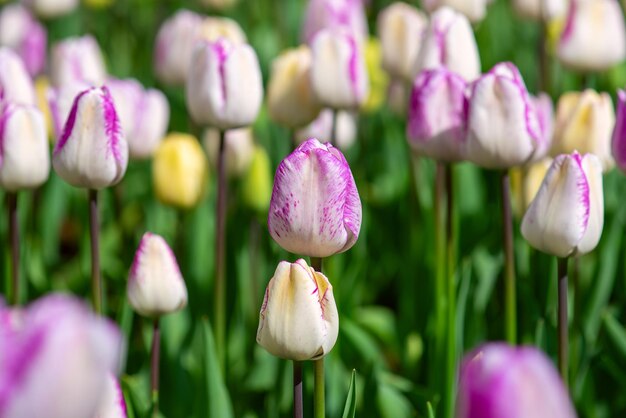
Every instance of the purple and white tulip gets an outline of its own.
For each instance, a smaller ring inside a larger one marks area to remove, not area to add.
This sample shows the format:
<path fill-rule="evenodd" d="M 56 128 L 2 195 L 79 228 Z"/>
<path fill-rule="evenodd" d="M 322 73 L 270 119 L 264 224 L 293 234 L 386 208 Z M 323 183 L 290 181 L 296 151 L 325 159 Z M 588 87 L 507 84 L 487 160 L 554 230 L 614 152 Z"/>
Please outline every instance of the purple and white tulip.
<path fill-rule="evenodd" d="M 50 72 L 52 84 L 56 87 L 60 87 L 74 83 L 83 83 L 94 86 L 100 86 L 106 81 L 106 70 L 100 48 L 96 40 L 90 35 L 86 35 L 81 37 L 68 38 L 53 45 L 51 55 L 51 61 Z"/>
<path fill-rule="evenodd" d="M 424 70 L 443 66 L 456 73 L 469 82 L 474 80 L 480 76 L 480 59 L 473 31 L 466 17 L 448 7 L 442 7 L 432 14 L 429 25 L 424 36 L 421 49 L 414 63 L 413 70 L 414 77 Z"/>
<path fill-rule="evenodd" d="M 115 375 L 109 373 L 106 386 L 103 392 L 98 410 L 93 418 L 127 418 L 127 410 L 126 405 L 120 385 Z"/>
<path fill-rule="evenodd" d="M 7 47 L 0 47 L 0 101 L 34 106 L 36 103 L 36 98 L 34 86 L 31 78 L 21 58 L 13 51 Z"/>
<path fill-rule="evenodd" d="M 536 96 L 531 96 L 531 100 L 535 107 L 542 139 L 534 153 L 532 160 L 534 162 L 544 159 L 550 151 L 552 145 L 555 125 L 554 112 L 554 108 L 551 97 L 544 93 L 540 93 Z"/>
<path fill-rule="evenodd" d="M 0 306 L 0 416 L 7 418 L 42 417 L 51 418 L 77 418 L 94 417 L 110 374 L 118 371 L 124 348 L 122 336 L 114 324 L 91 313 L 83 303 L 73 297 L 57 294 L 44 297 L 24 308 L 12 309 Z"/>
<path fill-rule="evenodd" d="M 302 36 L 305 43 L 311 44 L 319 32 L 326 29 L 335 30 L 342 30 L 348 32 L 359 42 L 364 42 L 368 36 L 368 29 L 367 20 L 364 7 L 364 0 L 310 0 L 306 9 Z"/>
<path fill-rule="evenodd" d="M 401 2 L 395 2 L 381 11 L 378 17 L 378 32 L 382 47 L 382 68 L 389 73 L 392 78 L 411 81 L 413 77 L 413 66 L 419 52 L 428 23 L 428 19 L 423 12 L 411 5 Z"/>
<path fill-rule="evenodd" d="M 8 47 L 17 53 L 23 61 L 30 75 L 34 76 L 42 72 L 45 66 L 46 60 L 46 55 L 47 33 L 42 24 L 38 22 L 26 8 L 18 4 L 12 4 L 4 6 L 0 12 L 0 45 Z"/>
<path fill-rule="evenodd" d="M 8 103 L 0 106 L 0 187 L 6 190 L 14 192 L 26 188 L 33 188 L 41 185 L 47 180 L 50 169 L 50 162 L 49 147 L 43 115 L 36 107 Z"/>
<path fill-rule="evenodd" d="M 58 175 L 73 186 L 94 189 L 101 189 L 118 183 L 124 175 L 128 164 L 128 143 L 124 137 L 122 129 L 112 97 L 107 87 L 89 89 L 82 92 L 75 98 L 74 103 L 64 127 L 62 136 L 56 144 L 53 155 L 53 166 Z"/>
<path fill-rule="evenodd" d="M 158 235 L 147 232 L 143 236 L 134 258 L 129 275 L 127 290 L 128 301 L 134 309 L 143 316 L 156 317 L 181 310 L 187 303 L 187 289 L 175 256 L 165 239 Z"/>
<path fill-rule="evenodd" d="M 448 7 L 466 16 L 469 21 L 474 23 L 479 22 L 485 18 L 487 6 L 491 0 L 425 0 L 422 5 L 428 12 L 432 13 L 443 7 Z"/>
<path fill-rule="evenodd" d="M 312 43 L 312 54 L 311 81 L 314 93 L 321 104 L 334 109 L 356 109 L 367 99 L 369 92 L 369 81 L 361 47 L 357 41 L 350 33 L 330 30 L 322 30 L 315 37 Z"/>
<path fill-rule="evenodd" d="M 262 102 L 263 90 L 260 66 L 255 52 L 249 44 L 235 45 L 224 38 L 212 43 L 200 42 L 196 45 L 186 85 L 186 96 L 187 106 L 192 117 L 197 123 L 225 130 L 243 127 L 252 124 L 257 116 Z"/>
<path fill-rule="evenodd" d="M 346 159 L 340 151 L 329 144 L 322 144 L 316 139 L 312 138 L 302 144 L 281 162 L 276 171 L 269 213 L 268 225 L 271 236 L 284 249 L 293 253 L 315 257 L 325 257 L 348 250 L 356 242 L 360 229 L 362 212 L 361 203 L 355 182 Z"/>
<path fill-rule="evenodd" d="M 626 57 L 626 31 L 624 23 L 624 16 L 617 0 L 571 0 L 564 29 L 557 47 L 557 56 L 562 63 L 571 68 L 582 71 L 604 71 L 622 62 Z"/>
<path fill-rule="evenodd" d="M 601 237 L 604 220 L 604 207 L 602 183 L 602 166 L 600 160 L 593 154 L 581 155 L 576 152 L 570 155 L 566 154 L 560 155 L 555 158 L 522 221 L 521 228 L 522 236 L 536 249 L 558 257 L 579 256 L 592 251 L 597 245 Z"/>
<path fill-rule="evenodd" d="M 44 18 L 52 18 L 61 16 L 72 12 L 79 4 L 79 0 L 21 0 L 23 4 L 30 8 L 37 15 Z"/>
<path fill-rule="evenodd" d="M 407 134 L 410 144 L 416 152 L 438 160 L 450 162 L 463 160 L 465 151 L 466 127 L 468 100 L 466 93 L 467 87 L 463 78 L 445 68 L 423 71 L 416 79 L 411 94 L 409 105 L 407 128 Z"/>
<path fill-rule="evenodd" d="M 49 87 L 47 94 L 48 104 L 52 121 L 55 143 L 62 137 L 63 129 L 74 103 L 74 101 L 77 95 L 91 87 L 89 84 L 82 82 L 72 82 L 59 87 Z"/>
<path fill-rule="evenodd" d="M 284 261 L 279 264 L 267 287 L 262 305 L 256 339 L 259 344 L 273 355 L 286 359 L 299 361 L 308 360 L 315 360 L 323 357 L 331 351 L 338 337 L 339 320 L 331 283 L 322 273 L 308 266 L 302 258 L 293 263 Z"/>
<path fill-rule="evenodd" d="M 499 63 L 487 73 L 474 82 L 472 86 L 468 114 L 467 158 L 478 165 L 489 169 L 504 169 L 524 164 L 530 160 L 545 139 L 542 133 L 536 107 L 527 91 L 523 80 L 517 68 L 511 63 Z"/>
<path fill-rule="evenodd" d="M 500 343 L 489 343 L 466 355 L 461 367 L 456 418 L 576 418 L 576 414 L 566 389 L 552 363 L 540 350 L 529 346 L 515 347 Z"/>
<path fill-rule="evenodd" d="M 620 89 L 617 93 L 618 96 L 616 122 L 612 137 L 612 155 L 618 167 L 622 172 L 626 173 L 626 91 Z"/>
<path fill-rule="evenodd" d="M 144 159 L 152 156 L 167 131 L 170 113 L 168 101 L 163 93 L 155 89 L 145 89 L 137 80 L 131 79 L 120 80 L 111 78 L 106 84 L 113 97 L 120 121 L 129 146 L 130 157 L 134 159 Z"/>

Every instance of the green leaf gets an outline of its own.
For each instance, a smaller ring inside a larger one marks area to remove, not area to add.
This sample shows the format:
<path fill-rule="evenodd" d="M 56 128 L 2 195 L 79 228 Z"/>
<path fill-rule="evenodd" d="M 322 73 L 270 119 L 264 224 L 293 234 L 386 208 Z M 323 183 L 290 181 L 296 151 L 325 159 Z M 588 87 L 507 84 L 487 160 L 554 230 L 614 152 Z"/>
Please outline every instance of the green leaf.
<path fill-rule="evenodd" d="M 206 395 L 208 416 L 224 418 L 233 418 L 234 416 L 231 402 L 228 391 L 224 382 L 217 357 L 212 330 L 208 320 L 204 317 L 202 320 L 202 326 L 205 356 L 204 369 L 204 375 L 206 379 Z"/>
<path fill-rule="evenodd" d="M 427 402 L 428 418 L 435 418 L 435 416 L 433 408 L 431 403 L 429 402 Z"/>
<path fill-rule="evenodd" d="M 350 384 L 342 418 L 354 418 L 356 411 L 356 371 L 357 370 L 353 369 L 351 376 Z"/>
<path fill-rule="evenodd" d="M 603 318 L 603 322 L 608 334 L 610 339 L 623 357 L 626 358 L 626 331 L 622 325 L 618 321 L 611 313 L 607 312 Z"/>

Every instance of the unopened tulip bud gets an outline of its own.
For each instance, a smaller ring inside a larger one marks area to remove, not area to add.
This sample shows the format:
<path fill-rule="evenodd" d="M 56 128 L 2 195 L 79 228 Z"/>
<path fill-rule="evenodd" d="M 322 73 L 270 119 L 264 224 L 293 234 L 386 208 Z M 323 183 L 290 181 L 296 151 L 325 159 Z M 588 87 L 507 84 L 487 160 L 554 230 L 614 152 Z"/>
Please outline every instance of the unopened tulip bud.
<path fill-rule="evenodd" d="M 260 313 L 259 327 L 257 333 L 257 342 L 270 353 L 281 358 L 298 361 L 319 359 L 328 354 L 334 346 L 338 336 L 339 319 L 331 285 L 326 276 L 308 266 L 304 260 L 300 259 L 294 263 L 284 261 L 280 263 L 268 285 Z"/>
<path fill-rule="evenodd" d="M 479 22 L 485 18 L 487 6 L 490 0 L 424 0 L 423 7 L 429 12 L 434 12 L 443 7 L 448 7 L 464 15 L 470 21 L 474 23 Z"/>
<path fill-rule="evenodd" d="M 515 347 L 500 343 L 490 343 L 477 349 L 466 356 L 461 367 L 456 418 L 576 418 L 576 414 L 566 389 L 550 360 L 540 351 L 533 347 Z"/>
<path fill-rule="evenodd" d="M 136 253 L 129 275 L 127 290 L 128 300 L 132 307 L 143 316 L 154 317 L 178 311 L 187 305 L 187 290 L 175 256 L 168 244 L 161 236 L 147 232 L 143 236 Z"/>
<path fill-rule="evenodd" d="M 472 91 L 468 112 L 467 159 L 485 168 L 496 169 L 509 168 L 523 164 L 531 159 L 544 140 L 539 123 L 536 109 L 527 91 L 523 80 L 517 68 L 512 63 L 500 63 L 476 81 L 471 87 Z"/>
<path fill-rule="evenodd" d="M 319 101 L 325 106 L 337 109 L 354 109 L 358 107 L 367 99 L 369 87 L 368 77 L 360 44 L 347 32 L 341 32 L 329 30 L 323 30 L 316 35 L 312 44 L 313 61 L 311 71 L 311 79 L 314 93 Z"/>
<path fill-rule="evenodd" d="M 598 243 L 602 233 L 604 218 L 604 208 L 602 184 L 602 167 L 599 159 L 593 154 L 581 155 L 575 152 L 570 155 L 564 154 L 556 157 L 546 175 L 540 188 L 525 215 L 521 226 L 522 236 L 536 249 L 559 257 L 578 256 L 592 251 Z"/>
<path fill-rule="evenodd" d="M 207 164 L 206 157 L 197 139 L 189 134 L 173 133 L 167 136 L 159 145 L 155 153 L 152 167 L 154 188 L 157 197 L 162 203 L 186 209 L 191 208 L 198 204 L 203 195 L 207 178 Z"/>
<path fill-rule="evenodd" d="M 199 27 L 198 40 L 203 40 L 209 42 L 215 42 L 221 39 L 225 39 L 234 44 L 242 44 L 247 43 L 247 38 L 242 28 L 235 20 L 224 17 L 205 17 Z"/>
<path fill-rule="evenodd" d="M 33 10 L 38 16 L 45 18 L 52 18 L 61 16 L 71 12 L 79 5 L 79 0 L 22 0 L 22 3 Z"/>
<path fill-rule="evenodd" d="M 255 146 L 254 151 L 250 165 L 243 179 L 241 189 L 242 197 L 247 206 L 258 213 L 266 213 L 268 209 L 270 202 L 272 188 L 271 169 L 271 162 L 266 150 L 260 146 Z"/>
<path fill-rule="evenodd" d="M 513 0 L 513 8 L 517 15 L 523 18 L 544 22 L 549 22 L 557 19 L 564 18 L 567 12 L 568 0 Z"/>
<path fill-rule="evenodd" d="M 366 69 L 368 76 L 369 86 L 367 99 L 362 103 L 361 108 L 364 112 L 369 113 L 377 111 L 381 107 L 385 100 L 389 79 L 388 74 L 382 69 L 382 49 L 380 41 L 374 37 L 369 37 L 364 44 L 363 53 Z"/>
<path fill-rule="evenodd" d="M 98 410 L 93 418 L 127 418 L 126 403 L 119 383 L 114 374 L 109 374 L 106 385 L 102 394 L 100 404 Z"/>
<path fill-rule="evenodd" d="M 428 20 L 424 13 L 411 5 L 401 2 L 396 2 L 382 10 L 378 17 L 378 33 L 382 43 L 382 51 L 383 55 L 382 66 L 393 78 L 409 81 L 413 79 L 413 66 L 420 49 L 424 33 L 428 25 Z"/>
<path fill-rule="evenodd" d="M 0 47 L 0 100 L 17 104 L 32 105 L 36 105 L 36 97 L 33 83 L 22 60 L 17 54 L 7 47 Z"/>
<path fill-rule="evenodd" d="M 186 84 L 186 94 L 187 106 L 192 117 L 197 123 L 224 130 L 242 127 L 252 124 L 256 118 L 261 106 L 263 91 L 261 75 L 259 64 L 256 54 L 250 45 L 245 44 L 235 45 L 224 39 L 212 43 L 200 42 L 196 46 Z"/>
<path fill-rule="evenodd" d="M 49 148 L 43 116 L 36 107 L 10 104 L 5 104 L 0 112 L 0 187 L 10 191 L 16 191 L 20 189 L 37 187 L 47 180 L 50 168 Z"/>
<path fill-rule="evenodd" d="M 566 22 L 558 45 L 557 56 L 563 64 L 574 69 L 585 71 L 604 71 L 622 62 L 626 57 L 626 30 L 624 26 L 624 16 L 617 0 L 571 0 Z"/>
<path fill-rule="evenodd" d="M 456 73 L 469 82 L 479 77 L 480 73 L 480 59 L 474 35 L 469 22 L 465 16 L 447 7 L 442 7 L 431 15 L 431 19 L 423 39 L 421 48 L 413 67 L 413 73 L 415 77 L 425 69 L 437 68 L 443 66 Z"/>
<path fill-rule="evenodd" d="M 468 102 L 466 95 L 466 83 L 460 76 L 444 68 L 436 70 L 428 70 L 421 73 L 415 81 L 411 95 L 408 114 L 407 133 L 411 145 L 416 152 L 438 160 L 450 162 L 464 159 L 466 131 L 466 118 Z"/>
<path fill-rule="evenodd" d="M 615 115 L 613 106 L 610 96 L 606 93 L 598 93 L 589 89 L 582 92 L 569 92 L 564 94 L 559 98 L 556 115 L 554 140 L 551 149 L 551 155 L 567 154 L 576 151 L 583 153 L 591 153 L 600 158 L 605 172 L 613 168 L 614 162 L 611 153 L 611 137 L 615 123 Z"/>
<path fill-rule="evenodd" d="M 621 171 L 626 173 L 626 91 L 619 89 L 618 92 L 617 114 L 615 126 L 612 137 L 612 155 L 618 167 Z"/>
<path fill-rule="evenodd" d="M 35 81 L 35 90 L 37 106 L 42 113 L 46 128 L 47 137 L 51 139 L 55 137 L 55 127 L 51 112 L 49 100 L 50 98 L 50 84 L 48 78 L 45 76 L 39 76 Z"/>
<path fill-rule="evenodd" d="M 91 87 L 89 84 L 81 82 L 72 82 L 56 88 L 49 88 L 47 92 L 47 98 L 51 116 L 55 143 L 62 137 L 64 126 L 68 118 L 76 97 L 83 91 L 87 90 Z"/>
<path fill-rule="evenodd" d="M 298 144 L 304 143 L 311 138 L 318 138 L 325 142 L 331 139 L 333 127 L 333 113 L 336 112 L 335 143 L 339 149 L 347 149 L 355 142 L 357 133 L 357 118 L 355 113 L 350 111 L 324 109 L 313 122 L 296 132 L 296 140 Z"/>
<path fill-rule="evenodd" d="M 51 80 L 53 85 L 57 87 L 63 86 L 67 84 L 80 82 L 95 86 L 101 85 L 105 82 L 106 76 L 106 70 L 100 48 L 96 40 L 90 35 L 80 37 L 68 38 L 53 45 L 51 55 Z"/>
<path fill-rule="evenodd" d="M 321 110 L 321 106 L 313 93 L 311 83 L 311 50 L 306 45 L 284 52 L 272 62 L 267 95 L 269 117 L 277 123 L 289 128 L 301 127 L 310 123 L 315 119 Z"/>
<path fill-rule="evenodd" d="M 225 164 L 227 173 L 231 176 L 236 177 L 242 176 L 248 169 L 253 157 L 254 149 L 254 136 L 251 128 L 242 128 L 229 130 L 225 132 Z M 209 161 L 217 171 L 219 149 L 220 143 L 219 132 L 215 129 L 209 129 L 204 132 L 203 143 L 208 155 Z"/>
<path fill-rule="evenodd" d="M 348 250 L 356 242 L 360 230 L 362 210 L 359 195 L 349 165 L 341 152 L 329 144 L 323 144 L 312 138 L 302 144 L 281 162 L 276 171 L 269 213 L 268 225 L 271 236 L 282 247 L 290 252 L 315 257 L 325 257 Z"/>
<path fill-rule="evenodd" d="M 46 54 L 47 34 L 45 29 L 31 14 L 28 10 L 21 5 L 17 4 L 12 4 L 4 6 L 0 12 L 0 45 L 8 47 L 17 53 L 22 59 L 27 70 L 31 76 L 35 76 L 43 70 L 46 60 Z"/>
<path fill-rule="evenodd" d="M 305 15 L 303 30 L 303 42 L 311 44 L 318 33 L 319 32 L 326 29 L 347 31 L 359 42 L 364 41 L 368 35 L 368 27 L 363 0 L 309 0 Z"/>
<path fill-rule="evenodd" d="M 523 211 L 526 211 L 532 201 L 536 195 L 553 161 L 549 156 L 543 159 L 529 165 L 526 168 L 523 180 L 523 194 L 524 204 Z"/>
<path fill-rule="evenodd" d="M 53 157 L 53 165 L 55 170 L 60 177 L 73 186 L 94 189 L 101 189 L 118 183 L 124 176 L 128 162 L 128 144 L 123 134 L 112 97 L 107 87 L 87 89 L 77 96 L 64 127 L 62 136 L 55 146 Z"/>
<path fill-rule="evenodd" d="M 123 349 L 122 335 L 114 324 L 92 314 L 79 300 L 59 294 L 45 297 L 19 310 L 13 310 L 12 321 L 0 320 L 0 412 L 3 418 L 43 417 L 50 418 L 77 418 L 94 417 L 111 373 L 117 372 Z M 9 309 L 0 307 L 0 319 L 4 316 Z"/>

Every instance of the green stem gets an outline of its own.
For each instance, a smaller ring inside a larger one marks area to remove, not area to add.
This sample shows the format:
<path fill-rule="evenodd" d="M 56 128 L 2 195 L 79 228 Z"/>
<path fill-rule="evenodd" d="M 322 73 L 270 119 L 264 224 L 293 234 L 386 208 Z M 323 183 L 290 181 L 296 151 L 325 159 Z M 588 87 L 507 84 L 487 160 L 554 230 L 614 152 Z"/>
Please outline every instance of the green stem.
<path fill-rule="evenodd" d="M 293 413 L 294 418 L 303 418 L 303 395 L 302 372 L 302 362 L 293 360 L 293 396 L 294 400 Z"/>
<path fill-rule="evenodd" d="M 323 264 L 323 259 L 319 257 L 310 257 L 310 264 L 313 269 L 318 272 L 322 272 Z"/>
<path fill-rule="evenodd" d="M 435 315 L 434 364 L 433 373 L 431 377 L 433 380 L 432 384 L 436 387 L 440 387 L 441 384 L 445 385 L 445 376 L 442 383 L 441 376 L 441 372 L 444 368 L 445 357 L 444 355 L 446 335 L 446 312 L 447 308 L 446 281 L 446 245 L 445 240 L 446 236 L 445 213 L 445 176 L 446 172 L 444 163 L 437 162 L 436 168 L 434 189 L 435 251 L 436 262 L 435 269 L 435 280 L 434 293 Z M 447 385 L 443 388 L 443 393 L 447 393 Z"/>
<path fill-rule="evenodd" d="M 154 319 L 153 326 L 153 336 L 151 352 L 151 384 L 152 406 L 152 417 L 154 418 L 158 417 L 159 401 L 159 378 L 160 336 L 159 319 L 158 317 Z"/>
<path fill-rule="evenodd" d="M 314 418 L 325 418 L 325 393 L 324 370 L 324 357 L 314 361 Z"/>
<path fill-rule="evenodd" d="M 94 310 L 98 315 L 102 315 L 102 288 L 100 272 L 99 243 L 99 225 L 98 202 L 98 194 L 97 190 L 90 189 L 88 194 L 89 198 L 89 223 L 90 231 L 91 253 L 91 258 L 92 296 L 92 301 Z"/>
<path fill-rule="evenodd" d="M 557 322 L 558 342 L 558 364 L 563 383 L 568 387 L 568 309 L 567 304 L 568 278 L 567 274 L 568 260 L 567 258 L 558 258 L 558 318 Z"/>
<path fill-rule="evenodd" d="M 215 301 L 214 305 L 215 313 L 215 335 L 217 356 L 221 371 L 225 373 L 225 298 L 226 294 L 225 271 L 225 259 L 226 241 L 225 226 L 226 228 L 227 189 L 228 185 L 226 177 L 225 142 L 225 130 L 220 130 L 220 139 L 218 161 L 218 184 L 216 208 L 216 242 L 215 249 L 216 253 L 215 264 L 216 268 L 215 283 Z"/>
<path fill-rule="evenodd" d="M 508 170 L 504 170 L 501 174 L 502 219 L 503 241 L 505 256 L 505 328 L 506 339 L 508 343 L 515 345 L 517 340 L 516 297 L 516 291 L 515 268 L 512 217 L 510 198 L 510 182 Z"/>
<path fill-rule="evenodd" d="M 444 405 L 444 417 L 448 418 L 452 418 L 454 413 L 454 402 L 456 390 L 455 385 L 457 352 L 456 354 L 456 287 L 455 283 L 456 263 L 456 228 L 454 214 L 454 173 L 452 164 L 446 164 L 445 169 L 445 177 L 447 201 L 446 220 L 446 231 L 447 235 L 446 239 L 447 251 L 447 281 L 446 285 L 447 295 L 447 338 L 446 375 Z"/>
<path fill-rule="evenodd" d="M 336 141 L 338 125 L 338 110 L 334 109 L 332 109 L 332 119 L 330 137 L 330 142 L 333 147 L 336 147 L 337 145 Z"/>

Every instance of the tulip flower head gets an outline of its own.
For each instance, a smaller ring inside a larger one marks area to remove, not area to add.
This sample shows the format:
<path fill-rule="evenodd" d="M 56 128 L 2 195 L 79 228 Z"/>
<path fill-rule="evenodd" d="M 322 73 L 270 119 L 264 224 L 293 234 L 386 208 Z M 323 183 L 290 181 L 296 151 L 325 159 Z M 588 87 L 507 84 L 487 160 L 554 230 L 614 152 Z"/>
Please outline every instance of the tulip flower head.
<path fill-rule="evenodd" d="M 186 89 L 187 106 L 192 117 L 197 123 L 225 130 L 247 126 L 252 124 L 256 118 L 261 106 L 263 91 L 260 68 L 256 54 L 250 45 L 245 44 L 235 45 L 224 38 L 212 43 L 199 42 L 196 46 L 187 80 Z"/>
<path fill-rule="evenodd" d="M 604 173 L 613 168 L 614 162 L 611 153 L 611 137 L 615 123 L 615 115 L 613 106 L 610 96 L 606 93 L 597 93 L 592 90 L 588 89 L 582 92 L 569 92 L 564 94 L 559 98 L 556 115 L 554 140 L 552 144 L 550 153 L 554 156 L 561 154 L 571 153 L 575 151 L 595 154 L 602 162 Z"/>
<path fill-rule="evenodd" d="M 100 86 L 105 82 L 106 76 L 106 70 L 100 48 L 96 40 L 90 35 L 80 37 L 68 38 L 53 45 L 51 55 L 51 65 L 50 69 L 52 85 L 59 87 L 73 83 L 84 83 L 93 86 Z"/>
<path fill-rule="evenodd" d="M 443 7 L 448 7 L 464 15 L 470 21 L 474 23 L 483 20 L 486 14 L 486 9 L 491 0 L 424 0 L 423 7 L 429 12 L 434 12 Z"/>
<path fill-rule="evenodd" d="M 328 354 L 337 340 L 339 320 L 331 283 L 323 274 L 308 266 L 304 260 L 300 259 L 293 263 L 284 261 L 279 264 L 266 290 L 261 310 L 256 341 L 270 353 L 281 358 L 298 361 L 319 359 Z"/>
<path fill-rule="evenodd" d="M 62 136 L 55 146 L 53 157 L 53 165 L 55 170 L 65 181 L 74 186 L 92 189 L 99 189 L 111 186 L 118 183 L 124 176 L 128 162 L 128 144 L 125 140 L 113 100 L 107 87 L 89 89 L 82 92 L 75 98 L 74 103 L 64 127 Z"/>
<path fill-rule="evenodd" d="M 33 83 L 27 70 L 22 60 L 17 54 L 7 47 L 0 47 L 0 101 L 10 102 L 19 104 L 32 105 L 36 105 L 36 97 Z"/>
<path fill-rule="evenodd" d="M 298 48 L 286 51 L 274 60 L 272 64 L 268 89 L 268 109 L 270 118 L 277 123 L 290 128 L 302 127 L 313 121 L 322 109 L 313 92 L 311 84 L 311 68 L 312 62 L 311 51 L 308 46 L 302 46 Z"/>
<path fill-rule="evenodd" d="M 50 169 L 49 145 L 47 140 L 45 123 L 41 113 L 35 106 L 25 106 L 9 103 L 3 105 L 0 109 L 0 187 L 10 191 L 15 191 L 26 188 L 31 188 L 39 186 L 47 180 Z"/>
<path fill-rule="evenodd" d="M 369 85 L 367 73 L 360 44 L 356 40 L 350 33 L 330 30 L 323 30 L 316 35 L 311 46 L 313 55 L 311 73 L 311 81 L 317 100 L 325 106 L 335 109 L 354 109 L 358 107 L 367 99 L 369 91 Z"/>
<path fill-rule="evenodd" d="M 0 339 L 0 416 L 7 418 L 42 417 L 51 418 L 77 418 L 94 417 L 111 373 L 117 372 L 123 348 L 122 336 L 116 326 L 107 320 L 94 316 L 79 300 L 63 295 L 49 295 L 24 308 L 11 310 L 0 306 Z"/>
<path fill-rule="evenodd" d="M 356 141 L 357 129 L 357 117 L 355 112 L 342 110 L 336 111 L 327 108 L 321 111 L 317 118 L 308 125 L 296 132 L 295 136 L 298 144 L 304 143 L 311 138 L 318 138 L 330 140 L 333 127 L 333 113 L 336 112 L 335 143 L 339 149 L 344 150 L 350 147 Z"/>
<path fill-rule="evenodd" d="M 612 155 L 616 162 L 618 167 L 621 171 L 626 173 L 626 92 L 622 89 L 618 90 L 617 119 L 613 133 L 612 140 Z"/>
<path fill-rule="evenodd" d="M 602 167 L 599 159 L 593 154 L 581 155 L 576 152 L 570 155 L 564 154 L 555 158 L 523 219 L 521 227 L 522 235 L 536 249 L 558 257 L 580 256 L 593 250 L 600 240 L 604 221 L 604 206 L 602 184 Z"/>
<path fill-rule="evenodd" d="M 28 72 L 32 76 L 39 74 L 44 68 L 46 60 L 46 55 L 47 33 L 43 25 L 37 21 L 27 9 L 19 4 L 10 4 L 3 7 L 0 13 L 0 45 L 9 47 L 19 55 L 24 63 Z"/>
<path fill-rule="evenodd" d="M 544 159 L 550 151 L 553 140 L 555 120 L 554 117 L 554 110 L 552 100 L 546 93 L 540 93 L 536 96 L 530 96 L 532 102 L 536 110 L 541 135 L 542 139 L 539 143 L 532 158 L 532 161 L 538 161 Z"/>
<path fill-rule="evenodd" d="M 456 73 L 469 82 L 479 77 L 480 73 L 480 59 L 474 35 L 469 22 L 466 17 L 448 7 L 442 7 L 432 14 L 429 24 L 423 37 L 422 46 L 413 65 L 413 74 L 415 78 L 422 70 L 444 66 Z"/>
<path fill-rule="evenodd" d="M 225 132 L 225 164 L 228 175 L 235 177 L 243 176 L 247 171 L 253 158 L 255 145 L 254 144 L 254 136 L 251 128 L 242 128 L 229 130 Z M 203 143 L 210 163 L 217 171 L 220 141 L 219 132 L 215 129 L 207 129 L 204 134 Z"/>
<path fill-rule="evenodd" d="M 360 230 L 362 210 L 357 188 L 349 166 L 343 154 L 336 148 L 329 144 L 322 144 L 316 139 L 312 138 L 302 144 L 279 164 L 275 175 L 268 222 L 270 234 L 279 245 L 290 252 L 315 257 L 325 257 L 348 250 L 356 242 Z"/>
<path fill-rule="evenodd" d="M 203 40 L 209 42 L 215 42 L 222 38 L 227 39 L 230 43 L 238 45 L 247 43 L 247 38 L 245 33 L 239 24 L 235 20 L 224 17 L 216 17 L 210 16 L 203 19 L 198 31 L 198 40 Z"/>
<path fill-rule="evenodd" d="M 466 130 L 466 118 L 468 102 L 466 95 L 466 83 L 460 76 L 444 68 L 434 70 L 427 70 L 423 72 L 416 78 L 411 95 L 408 115 L 407 134 L 411 145 L 417 152 L 439 160 L 448 161 L 461 161 L 464 157 Z"/>
<path fill-rule="evenodd" d="M 394 78 L 411 81 L 413 77 L 413 66 L 420 49 L 424 33 L 428 25 L 427 17 L 418 9 L 406 3 L 400 2 L 395 2 L 381 11 L 378 17 L 378 32 L 382 45 L 383 61 L 381 66 Z"/>
<path fill-rule="evenodd" d="M 167 136 L 159 145 L 155 153 L 152 167 L 154 188 L 157 197 L 162 203 L 185 209 L 191 208 L 198 204 L 203 195 L 207 178 L 207 160 L 201 146 L 196 138 L 188 134 L 172 133 Z"/>
<path fill-rule="evenodd" d="M 106 386 L 103 392 L 98 410 L 93 418 L 127 418 L 127 414 L 126 405 L 120 385 L 115 375 L 109 373 Z"/>
<path fill-rule="evenodd" d="M 326 29 L 335 30 L 341 30 L 349 33 L 359 42 L 364 41 L 368 35 L 368 29 L 367 20 L 364 7 L 364 0 L 309 0 L 305 13 L 305 20 L 303 26 L 303 41 L 310 45 L 319 32 Z"/>
<path fill-rule="evenodd" d="M 272 187 L 271 168 L 271 163 L 267 151 L 262 147 L 256 144 L 250 165 L 246 173 L 243 178 L 241 189 L 242 199 L 247 206 L 258 213 L 266 213 L 270 203 Z"/>
<path fill-rule="evenodd" d="M 483 167 L 493 169 L 502 169 L 521 165 L 530 160 L 545 140 L 540 126 L 536 107 L 533 103 L 517 68 L 512 63 L 500 63 L 472 84 L 468 115 L 467 159 Z"/>
<path fill-rule="evenodd" d="M 32 9 L 35 14 L 44 18 L 52 18 L 61 16 L 71 12 L 79 5 L 79 0 L 22 0 L 23 4 Z"/>
<path fill-rule="evenodd" d="M 147 232 L 143 236 L 135 256 L 129 275 L 127 290 L 128 300 L 133 308 L 142 315 L 150 317 L 157 317 L 161 315 L 175 312 L 185 307 L 187 303 L 187 290 L 175 256 L 168 244 L 161 236 Z"/>
<path fill-rule="evenodd" d="M 51 116 L 54 135 L 54 141 L 57 142 L 63 134 L 63 129 L 74 103 L 76 96 L 92 87 L 88 84 L 83 82 L 72 82 L 56 88 L 47 88 L 46 95 Z"/>
<path fill-rule="evenodd" d="M 582 71 L 604 71 L 622 62 L 626 57 L 626 30 L 624 24 L 624 17 L 618 2 L 614 0 L 571 0 L 564 29 L 561 35 L 557 50 L 557 56 L 563 64 L 574 69 Z"/>
<path fill-rule="evenodd" d="M 544 178 L 552 164 L 553 159 L 549 157 L 545 157 L 545 158 L 526 166 L 522 187 L 523 199 L 524 206 L 522 211 L 526 211 L 540 188 Z"/>
<path fill-rule="evenodd" d="M 514 347 L 501 343 L 490 343 L 479 348 L 466 356 L 461 367 L 456 418 L 576 418 L 576 414 L 566 389 L 550 360 L 540 351 L 533 347 Z"/>

